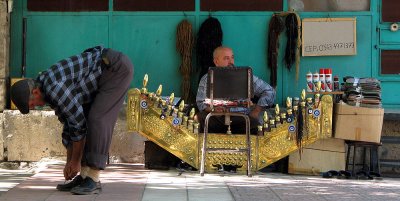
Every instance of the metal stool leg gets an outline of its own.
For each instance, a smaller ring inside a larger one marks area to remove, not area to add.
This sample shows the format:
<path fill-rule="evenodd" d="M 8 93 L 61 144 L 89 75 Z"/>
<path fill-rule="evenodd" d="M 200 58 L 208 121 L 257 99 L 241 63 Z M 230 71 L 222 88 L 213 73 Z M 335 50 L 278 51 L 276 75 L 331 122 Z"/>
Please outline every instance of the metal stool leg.
<path fill-rule="evenodd" d="M 376 147 L 373 146 L 369 147 L 369 157 L 370 155 L 369 161 L 370 159 L 369 171 L 373 171 L 375 170 L 374 165 L 375 167 L 375 159 L 374 161 L 375 157 L 374 156 L 375 152 L 375 148 Z"/>
<path fill-rule="evenodd" d="M 345 170 L 348 171 L 349 169 L 348 167 L 349 165 L 350 160 L 349 162 L 350 157 L 351 145 L 349 144 L 347 144 L 348 148 L 347 146 L 347 154 L 346 159 Z"/>
<path fill-rule="evenodd" d="M 361 147 L 363 148 L 362 152 L 363 150 L 362 155 L 362 170 L 368 172 L 368 170 L 366 170 L 366 147 L 364 146 Z"/>
<path fill-rule="evenodd" d="M 206 117 L 205 121 L 203 137 L 202 152 L 201 162 L 200 167 L 200 175 L 203 176 L 204 176 L 205 168 L 205 162 L 206 152 L 207 140 L 208 130 L 208 126 L 209 118 L 211 117 L 211 113 L 209 113 Z"/>
<path fill-rule="evenodd" d="M 379 151 L 378 153 L 379 149 L 379 145 L 373 145 L 371 148 L 371 159 L 370 157 L 371 163 L 371 171 L 373 171 L 380 174 L 380 166 Z"/>
<path fill-rule="evenodd" d="M 357 153 L 356 155 L 356 149 L 357 145 L 354 145 L 353 148 L 353 159 L 352 163 L 353 161 L 352 166 L 352 175 L 355 175 L 355 162 Z"/>
<path fill-rule="evenodd" d="M 380 171 L 380 163 L 379 150 L 379 146 L 376 147 L 376 151 L 377 165 L 377 173 L 380 174 L 381 174 Z"/>
<path fill-rule="evenodd" d="M 252 176 L 251 169 L 251 147 L 250 130 L 250 120 L 248 116 L 244 116 L 246 123 L 246 138 L 247 144 L 246 142 L 247 148 L 247 176 L 250 177 Z"/>

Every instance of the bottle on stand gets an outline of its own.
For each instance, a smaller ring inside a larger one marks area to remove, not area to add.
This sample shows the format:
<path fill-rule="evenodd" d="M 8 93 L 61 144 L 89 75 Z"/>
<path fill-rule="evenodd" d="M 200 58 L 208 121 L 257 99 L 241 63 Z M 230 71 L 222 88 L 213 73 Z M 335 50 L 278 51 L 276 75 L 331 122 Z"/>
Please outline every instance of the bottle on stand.
<path fill-rule="evenodd" d="M 310 72 L 309 71 L 306 75 L 307 87 L 306 86 L 307 92 L 313 92 L 314 85 L 313 82 L 313 74 Z"/>
<path fill-rule="evenodd" d="M 313 91 L 316 92 L 317 90 L 317 84 L 319 80 L 319 73 L 317 72 L 316 71 L 313 75 Z"/>
<path fill-rule="evenodd" d="M 337 75 L 335 75 L 333 81 L 333 91 L 340 91 L 340 87 L 339 78 Z"/>
<path fill-rule="evenodd" d="M 325 92 L 325 69 L 321 68 L 319 71 L 319 80 L 321 83 L 320 93 L 321 92 Z"/>
<path fill-rule="evenodd" d="M 328 92 L 332 92 L 333 90 L 332 75 L 332 70 L 331 68 L 327 68 L 324 70 L 325 76 L 325 91 Z"/>

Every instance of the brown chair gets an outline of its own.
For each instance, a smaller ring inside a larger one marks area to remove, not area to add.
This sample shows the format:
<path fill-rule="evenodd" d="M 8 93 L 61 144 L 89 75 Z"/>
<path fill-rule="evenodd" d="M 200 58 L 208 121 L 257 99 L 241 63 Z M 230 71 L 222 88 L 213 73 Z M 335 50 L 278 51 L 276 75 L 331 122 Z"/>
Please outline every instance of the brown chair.
<path fill-rule="evenodd" d="M 231 112 L 218 113 L 213 111 L 214 103 L 215 100 L 227 100 L 232 101 L 245 100 L 245 106 L 249 108 L 253 94 L 252 68 L 248 67 L 211 67 L 208 72 L 207 95 L 210 99 L 211 112 L 206 116 L 204 124 L 204 129 L 201 161 L 200 168 L 200 175 L 204 177 L 206 152 L 222 152 L 224 153 L 245 152 L 247 156 L 247 175 L 251 177 L 251 156 L 250 133 L 250 119 L 246 114 Z M 245 118 L 246 134 L 246 148 L 238 149 L 214 148 L 207 148 L 208 124 L 211 116 L 225 116 L 225 122 L 230 122 L 230 116 L 239 116 Z"/>

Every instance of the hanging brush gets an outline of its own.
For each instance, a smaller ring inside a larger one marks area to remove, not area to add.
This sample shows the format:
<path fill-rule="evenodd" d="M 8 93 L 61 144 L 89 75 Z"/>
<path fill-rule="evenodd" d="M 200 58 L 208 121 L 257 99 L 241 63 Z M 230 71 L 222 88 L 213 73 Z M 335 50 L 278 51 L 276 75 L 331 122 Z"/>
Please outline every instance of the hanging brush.
<path fill-rule="evenodd" d="M 284 28 L 284 24 L 280 16 L 276 15 L 273 15 L 271 19 L 269 24 L 268 41 L 267 54 L 268 62 L 268 66 L 271 72 L 270 77 L 270 84 L 274 87 L 276 87 L 277 83 L 277 72 L 278 58 L 279 40 L 279 36 L 281 32 L 282 32 Z"/>
<path fill-rule="evenodd" d="M 198 70 L 200 71 L 198 80 L 200 80 L 202 76 L 208 72 L 208 67 L 214 66 L 213 57 L 213 51 L 218 47 L 222 45 L 222 40 L 223 34 L 221 26 L 219 20 L 213 17 L 210 17 L 204 21 L 201 25 L 199 29 L 196 47 L 197 60 L 198 64 Z"/>
<path fill-rule="evenodd" d="M 291 13 L 286 16 L 285 22 L 287 39 L 285 54 L 284 60 L 287 68 L 290 72 L 292 66 L 296 59 L 297 46 L 298 34 L 298 23 L 296 14 L 292 13 Z"/>
<path fill-rule="evenodd" d="M 181 56 L 182 61 L 179 70 L 182 76 L 181 90 L 182 94 L 182 98 L 187 102 L 189 102 L 190 90 L 191 85 L 190 84 L 190 77 L 192 70 L 192 53 L 194 40 L 193 35 L 192 26 L 189 21 L 185 19 L 181 21 L 178 25 L 176 35 L 176 49 Z"/>

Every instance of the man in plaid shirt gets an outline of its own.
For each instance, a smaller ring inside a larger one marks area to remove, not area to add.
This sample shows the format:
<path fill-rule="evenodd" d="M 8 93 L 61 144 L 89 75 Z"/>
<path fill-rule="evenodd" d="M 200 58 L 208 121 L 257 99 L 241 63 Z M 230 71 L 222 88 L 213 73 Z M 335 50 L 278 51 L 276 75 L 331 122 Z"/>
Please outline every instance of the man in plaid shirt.
<path fill-rule="evenodd" d="M 129 58 L 120 52 L 97 46 L 86 50 L 80 54 L 69 57 L 58 62 L 45 71 L 41 72 L 36 80 L 26 79 L 16 82 L 11 88 L 11 99 L 23 115 L 38 106 L 43 106 L 47 104 L 54 109 L 57 116 L 64 125 L 62 135 L 62 143 L 67 149 L 67 162 L 64 169 L 64 176 L 66 180 L 73 180 L 69 183 L 57 185 L 57 189 L 61 191 L 70 191 L 74 194 L 87 194 L 98 193 L 101 189 L 99 178 L 100 171 L 105 169 L 113 131 L 118 115 L 128 89 L 133 77 L 133 66 Z"/>

